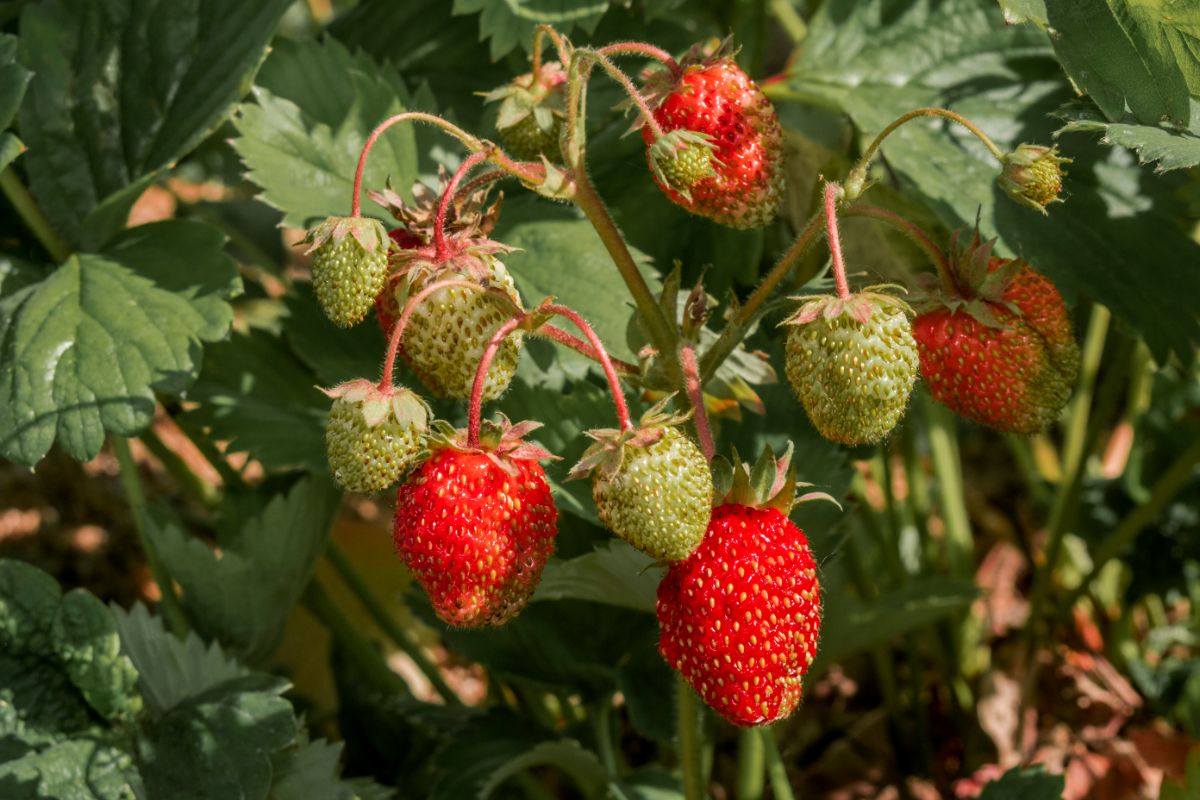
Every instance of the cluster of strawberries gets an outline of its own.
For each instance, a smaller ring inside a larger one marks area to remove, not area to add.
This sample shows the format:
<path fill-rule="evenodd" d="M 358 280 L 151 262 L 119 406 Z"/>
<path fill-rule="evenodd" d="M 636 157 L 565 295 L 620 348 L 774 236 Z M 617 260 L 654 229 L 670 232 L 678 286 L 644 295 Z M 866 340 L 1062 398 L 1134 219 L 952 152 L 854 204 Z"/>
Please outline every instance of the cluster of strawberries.
<path fill-rule="evenodd" d="M 539 423 L 480 422 L 479 403 L 503 394 L 515 372 L 524 336 L 545 324 L 547 313 L 527 312 L 501 257 L 509 248 L 487 238 L 500 210 L 482 191 L 457 192 L 466 164 L 440 194 L 418 184 L 411 205 L 389 189 L 371 195 L 403 223 L 391 233 L 375 219 L 355 216 L 329 219 L 309 233 L 315 292 L 330 319 L 341 326 L 357 324 L 373 309 L 391 344 L 382 381 L 357 380 L 332 388 L 327 440 L 330 469 L 346 490 L 373 493 L 397 485 L 394 538 L 397 551 L 428 594 L 439 617 L 452 626 L 498 625 L 514 617 L 530 599 L 554 547 L 558 514 L 541 464 L 551 454 L 524 439 Z M 661 653 L 722 716 L 738 725 L 764 724 L 788 715 L 801 700 L 800 682 L 816 654 L 822 609 L 814 558 L 804 533 L 788 520 L 798 486 L 786 455 L 763 454 L 754 465 L 707 458 L 662 401 L 632 425 L 612 369 L 608 371 L 622 426 L 587 433 L 594 441 L 569 477 L 591 477 L 598 517 L 613 533 L 668 567 L 658 591 Z M 1021 261 L 994 258 L 977 236 L 938 266 L 941 279 L 913 308 L 878 287 L 852 294 L 845 282 L 834 218 L 838 195 L 831 183 L 826 208 L 839 295 L 805 298 L 788 323 L 785 372 L 817 430 L 847 445 L 879 441 L 900 421 L 919 371 L 935 397 L 967 417 L 1004 430 L 1028 432 L 1045 428 L 1065 403 L 1079 362 L 1064 304 L 1052 284 Z M 734 227 L 760 227 L 776 217 L 783 192 L 782 131 L 770 101 L 724 51 L 697 51 L 649 77 L 638 98 L 648 161 L 655 180 L 671 200 L 692 212 Z M 508 151 L 522 158 L 555 157 L 562 132 L 567 71 L 551 61 L 488 96 L 500 102 L 498 125 Z M 1040 206 L 1058 197 L 1059 159 L 1049 151 L 1004 170 L 1012 191 Z M 392 363 L 401 357 L 435 397 L 471 400 L 471 424 L 463 431 L 437 420 L 418 394 L 392 383 Z M 597 339 L 591 353 L 612 368 Z"/>

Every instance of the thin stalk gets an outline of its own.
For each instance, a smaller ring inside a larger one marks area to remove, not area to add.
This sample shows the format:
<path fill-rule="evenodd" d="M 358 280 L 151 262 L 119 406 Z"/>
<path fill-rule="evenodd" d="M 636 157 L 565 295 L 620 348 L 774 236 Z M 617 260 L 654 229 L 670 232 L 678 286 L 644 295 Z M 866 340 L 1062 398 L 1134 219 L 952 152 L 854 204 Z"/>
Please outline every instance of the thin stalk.
<path fill-rule="evenodd" d="M 821 211 L 813 215 L 790 247 L 778 260 L 764 279 L 742 306 L 738 307 L 716 340 L 705 352 L 700 361 L 701 382 L 706 382 L 712 377 L 716 370 L 734 350 L 760 315 L 762 307 L 789 274 L 795 265 L 814 243 L 821 232 L 825 214 Z"/>
<path fill-rule="evenodd" d="M 792 790 L 785 765 L 772 727 L 762 727 L 760 731 L 766 755 L 768 773 L 772 789 L 774 800 L 795 800 L 795 796 Z"/>
<path fill-rule="evenodd" d="M 606 695 L 594 705 L 588 714 L 601 762 L 609 776 L 615 779 L 620 774 L 619 766 L 616 758 L 611 720 L 612 714 L 612 696 Z"/>
<path fill-rule="evenodd" d="M 464 184 L 456 191 L 456 199 L 469 197 L 474 192 L 486 185 L 493 182 L 510 176 L 512 172 L 502 169 L 498 169 L 489 171 L 477 176 Z"/>
<path fill-rule="evenodd" d="M 363 177 L 368 156 L 371 149 L 382 134 L 393 125 L 404 121 L 424 122 L 440 128 L 456 138 L 472 151 L 480 150 L 484 146 L 482 142 L 467 132 L 438 116 L 421 112 L 404 112 L 385 119 L 370 133 L 361 150 L 354 177 L 351 210 L 351 217 L 361 217 L 361 198 Z"/>
<path fill-rule="evenodd" d="M 1040 505 L 1050 501 L 1050 493 L 1038 469 L 1029 446 L 1029 439 L 1015 434 L 1005 434 L 1004 438 L 1015 461 L 1033 497 Z"/>
<path fill-rule="evenodd" d="M 739 800 L 762 800 L 764 785 L 765 751 L 762 733 L 758 728 L 744 728 L 739 732 L 738 757 L 738 772 L 735 797 Z"/>
<path fill-rule="evenodd" d="M 302 596 L 303 604 L 329 631 L 336 642 L 363 673 L 375 689 L 390 695 L 410 696 L 411 692 L 402 677 L 389 668 L 381 655 L 366 638 L 362 636 L 336 605 L 320 580 L 315 577 L 309 583 Z"/>
<path fill-rule="evenodd" d="M 9 200 L 24 223 L 55 261 L 61 263 L 71 256 L 72 248 L 57 232 L 32 195 L 23 184 L 11 165 L 0 171 L 0 189 Z"/>
<path fill-rule="evenodd" d="M 845 268 L 837 220 L 837 206 L 840 186 L 833 182 L 826 182 L 824 190 L 824 211 L 828 241 L 832 260 L 832 268 L 835 279 L 838 296 L 843 299 L 849 299 L 850 293 Z"/>
<path fill-rule="evenodd" d="M 154 524 L 149 518 L 146 500 L 128 441 L 125 437 L 113 436 L 112 447 L 119 466 L 119 476 L 131 510 L 136 531 L 145 554 L 148 567 L 160 593 L 162 610 L 172 632 L 181 637 L 186 635 L 189 629 L 187 619 L 170 577 L 159 557 L 154 543 L 149 535 L 149 527 Z"/>
<path fill-rule="evenodd" d="M 693 418 L 701 450 L 708 461 L 712 460 L 715 455 L 715 445 L 705 406 L 697 361 L 693 346 L 687 345 L 680 348 L 679 359 L 683 373 L 686 393 L 694 411 Z"/>
<path fill-rule="evenodd" d="M 479 151 L 470 154 L 467 158 L 463 160 L 445 188 L 439 201 L 434 222 L 434 235 L 435 257 L 439 262 L 447 260 L 451 255 L 445 240 L 445 222 L 450 205 L 463 178 L 477 165 L 487 159 L 489 154 L 485 151 Z"/>
<path fill-rule="evenodd" d="M 462 701 L 446 682 L 437 666 L 430 660 L 421 647 L 397 622 L 371 590 L 362 576 L 342 549 L 331 540 L 326 547 L 325 556 L 343 581 L 379 627 L 397 647 L 411 659 L 448 706 L 462 706 Z"/>
<path fill-rule="evenodd" d="M 379 386 L 380 392 L 390 392 L 393 388 L 394 365 L 397 358 L 404 331 L 410 319 L 422 302 L 432 294 L 443 289 L 455 287 L 484 291 L 482 285 L 461 279 L 448 279 L 430 284 L 408 300 L 399 318 L 394 325 L 389 338 L 389 345 Z"/>
<path fill-rule="evenodd" d="M 680 676 L 677 681 L 679 757 L 686 800 L 703 800 L 706 795 L 703 784 L 700 748 L 701 742 L 699 709 L 697 696 L 688 683 Z"/>
<path fill-rule="evenodd" d="M 542 306 L 542 311 L 559 315 L 568 319 L 585 335 L 596 354 L 605 373 L 613 399 L 620 427 L 624 430 L 633 430 L 627 403 L 615 368 L 602 342 L 591 326 L 576 312 L 566 306 L 555 304 Z"/>
<path fill-rule="evenodd" d="M 798 44 L 808 37 L 808 26 L 802 16 L 798 13 L 790 0 L 770 0 L 770 11 L 780 26 L 794 44 Z"/>
<path fill-rule="evenodd" d="M 856 204 L 841 209 L 842 217 L 858 217 L 874 219 L 886 223 L 903 234 L 927 255 L 935 266 L 944 286 L 949 287 L 955 286 L 946 254 L 921 227 L 900 215 L 885 209 L 864 204 Z"/>
<path fill-rule="evenodd" d="M 654 117 L 653 113 L 642 94 L 627 75 L 599 50 L 578 50 L 575 57 L 591 59 L 611 78 L 622 87 L 629 98 L 638 109 L 644 124 L 649 127 L 656 141 L 664 135 L 664 131 Z"/>
<path fill-rule="evenodd" d="M 974 564 L 974 543 L 964 496 L 964 490 L 954 414 L 931 400 L 926 403 L 927 433 L 935 475 L 939 486 L 947 556 L 952 573 L 958 575 L 971 575 Z"/>
<path fill-rule="evenodd" d="M 151 426 L 142 432 L 138 437 L 151 453 L 162 463 L 164 467 L 180 484 L 186 493 L 197 499 L 210 510 L 219 504 L 219 493 L 215 486 L 204 481 L 195 471 L 190 468 L 180 455 L 166 445 Z"/>
<path fill-rule="evenodd" d="M 533 48 L 534 52 L 535 66 L 532 72 L 536 80 L 538 70 L 537 66 L 542 48 L 540 36 L 544 35 L 549 37 L 554 45 L 561 64 L 567 65 L 569 61 L 569 51 L 568 44 L 561 34 L 549 24 L 541 23 L 535 29 L 535 35 Z"/>
<path fill-rule="evenodd" d="M 475 449 L 479 446 L 482 398 L 488 370 L 495 354 L 506 337 L 517 328 L 524 324 L 527 317 L 524 313 L 511 318 L 498 328 L 489 341 L 483 353 L 476 371 L 470 399 L 468 423 L 468 446 Z"/>
<path fill-rule="evenodd" d="M 534 334 L 543 336 L 567 347 L 595 361 L 600 362 L 599 353 L 589 344 L 585 341 L 556 326 L 547 323 L 539 327 Z M 641 371 L 638 366 L 609 356 L 614 368 L 620 374 L 631 376 L 639 376 Z"/>
<path fill-rule="evenodd" d="M 599 48 L 595 51 L 606 57 L 621 55 L 640 55 L 660 62 L 670 69 L 673 75 L 678 76 L 682 73 L 682 69 L 678 62 L 668 53 L 664 50 L 648 43 L 629 41 L 631 42 L 617 42 Z"/>

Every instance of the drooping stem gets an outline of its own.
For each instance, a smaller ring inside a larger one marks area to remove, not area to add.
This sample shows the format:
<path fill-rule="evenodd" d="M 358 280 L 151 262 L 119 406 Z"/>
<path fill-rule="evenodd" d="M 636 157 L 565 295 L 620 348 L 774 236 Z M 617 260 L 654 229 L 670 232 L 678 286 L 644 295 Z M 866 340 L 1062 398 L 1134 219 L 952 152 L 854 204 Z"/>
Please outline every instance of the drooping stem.
<path fill-rule="evenodd" d="M 795 265 L 814 243 L 822 230 L 823 212 L 818 212 L 811 217 L 804 228 L 790 247 L 777 261 L 768 274 L 743 305 L 737 309 L 717 339 L 705 352 L 700 362 L 701 381 L 708 381 L 716 370 L 733 351 L 759 316 L 764 305 L 778 287 L 790 273 Z"/>
<path fill-rule="evenodd" d="M 534 55 L 534 66 L 532 71 L 535 81 L 540 67 L 541 39 L 542 35 L 548 36 L 554 45 L 561 64 L 565 66 L 569 59 L 569 51 L 568 44 L 562 35 L 549 24 L 541 23 L 535 29 L 535 35 L 533 47 Z"/>
<path fill-rule="evenodd" d="M 480 150 L 483 146 L 482 142 L 467 132 L 438 116 L 421 112 L 404 112 L 388 118 L 375 127 L 366 140 L 361 151 L 355 172 L 351 210 L 351 217 L 361 217 L 361 198 L 363 177 L 368 156 L 371 149 L 382 134 L 393 125 L 404 121 L 423 122 L 439 127 L 456 138 L 472 151 Z"/>
<path fill-rule="evenodd" d="M 678 62 L 668 53 L 664 50 L 648 43 L 630 41 L 628 42 L 617 42 L 598 48 L 597 52 L 607 57 L 619 55 L 640 55 L 661 62 L 670 69 L 673 75 L 678 76 L 682 73 L 682 69 Z"/>
<path fill-rule="evenodd" d="M 129 504 L 137 534 L 146 557 L 147 566 L 160 592 L 163 612 L 171 631 L 182 638 L 189 630 L 188 622 L 169 575 L 159 557 L 156 546 L 150 535 L 150 527 L 154 524 L 149 518 L 146 500 L 127 438 L 114 436 L 112 440 L 113 451 L 119 465 L 119 477 Z"/>
<path fill-rule="evenodd" d="M 620 429 L 631 431 L 633 427 L 625 397 L 614 365 L 598 336 L 592 328 L 578 313 L 563 305 L 552 304 L 540 307 L 542 311 L 559 315 L 568 319 L 578 327 L 588 340 L 596 353 L 607 378 L 618 418 Z"/>
<path fill-rule="evenodd" d="M 839 185 L 833 182 L 826 182 L 824 190 L 824 210 L 828 242 L 831 254 L 833 271 L 835 279 L 838 296 L 843 299 L 850 298 L 850 293 L 845 268 L 837 220 L 837 207 L 839 191 Z"/>
<path fill-rule="evenodd" d="M 795 800 L 782 756 L 772 728 L 764 726 L 761 730 L 767 757 L 767 767 L 773 793 L 775 800 Z"/>
<path fill-rule="evenodd" d="M 567 347 L 589 358 L 599 362 L 600 358 L 596 350 L 587 342 L 554 325 L 547 323 L 539 327 L 534 333 L 543 336 Z M 638 366 L 610 356 L 610 360 L 618 373 L 631 376 L 639 376 L 641 371 Z"/>
<path fill-rule="evenodd" d="M 525 322 L 527 315 L 523 313 L 510 318 L 496 330 L 486 346 L 476 371 L 470 399 L 468 423 L 468 447 L 478 448 L 481 419 L 481 411 L 483 395 L 487 374 L 493 358 L 506 337 Z"/>
<path fill-rule="evenodd" d="M 736 795 L 737 800 L 762 800 L 764 785 L 764 745 L 760 730 L 756 728 L 744 728 L 739 732 L 738 753 L 738 771 Z"/>
<path fill-rule="evenodd" d="M 484 291 L 482 285 L 461 279 L 448 279 L 430 284 L 408 300 L 399 318 L 394 325 L 390 334 L 389 345 L 379 386 L 380 392 L 389 393 L 393 387 L 394 366 L 405 329 L 410 319 L 422 302 L 432 294 L 442 289 L 454 287 L 459 287 L 473 290 Z"/>
<path fill-rule="evenodd" d="M 680 348 L 679 357 L 683 374 L 685 389 L 694 411 L 693 419 L 702 452 L 707 460 L 711 461 L 715 455 L 715 446 L 704 402 L 703 393 L 695 351 L 691 345 L 686 345 Z"/>
<path fill-rule="evenodd" d="M 467 198 L 474 192 L 486 185 L 509 176 L 512 172 L 502 169 L 496 169 L 481 174 L 463 184 L 456 192 L 456 199 Z"/>
<path fill-rule="evenodd" d="M 25 224 L 55 261 L 61 263 L 71 255 L 72 250 L 68 243 L 60 236 L 32 195 L 21 181 L 12 167 L 9 166 L 0 171 L 0 189 L 10 202 Z"/>
<path fill-rule="evenodd" d="M 435 256 L 438 261 L 443 261 L 449 258 L 450 254 L 445 239 L 445 222 L 450 205 L 456 194 L 457 188 L 464 178 L 474 167 L 488 158 L 488 153 L 484 151 L 478 151 L 469 155 L 460 165 L 453 175 L 444 190 L 440 199 L 434 222 L 434 234 Z"/>
<path fill-rule="evenodd" d="M 627 75 L 599 50 L 578 50 L 576 54 L 576 58 L 589 60 L 600 66 L 606 74 L 621 86 L 630 99 L 638 109 L 645 125 L 650 128 L 656 140 L 664 135 L 664 131 L 655 119 L 653 113 L 642 94 Z"/>
<path fill-rule="evenodd" d="M 939 277 L 946 288 L 951 290 L 955 285 L 946 254 L 921 227 L 900 215 L 886 209 L 864 204 L 855 204 L 841 209 L 842 217 L 862 217 L 882 221 L 902 233 L 928 256 L 937 269 Z"/>
<path fill-rule="evenodd" d="M 677 688 L 679 756 L 685 796 L 686 800 L 703 800 L 704 796 L 700 747 L 701 743 L 700 720 L 697 696 L 691 687 L 682 677 L 677 677 Z"/>

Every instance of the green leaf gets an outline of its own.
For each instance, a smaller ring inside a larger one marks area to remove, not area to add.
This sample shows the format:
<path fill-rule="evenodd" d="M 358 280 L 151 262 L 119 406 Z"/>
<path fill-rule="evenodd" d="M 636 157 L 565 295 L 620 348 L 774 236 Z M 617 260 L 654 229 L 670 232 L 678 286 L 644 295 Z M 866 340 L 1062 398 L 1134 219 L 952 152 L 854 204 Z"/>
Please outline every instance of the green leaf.
<path fill-rule="evenodd" d="M 45 277 L 45 271 L 38 266 L 20 259 L 12 255 L 0 253 L 0 300 L 14 294 L 27 287 L 36 284 Z"/>
<path fill-rule="evenodd" d="M 615 785 L 622 795 L 617 795 L 615 790 L 612 794 L 619 797 L 623 795 L 628 800 L 684 800 L 684 796 L 678 776 L 659 769 L 642 769 L 628 776 Z"/>
<path fill-rule="evenodd" d="M 103 225 L 88 225 L 87 218 L 107 198 L 178 161 L 214 130 L 246 91 L 289 0 L 248 3 L 232 0 L 180 3 L 167 0 L 52 0 L 27 6 L 21 18 L 20 56 L 23 63 L 36 74 L 20 112 L 20 130 L 30 149 L 23 162 L 34 191 L 55 228 L 78 246 L 96 247 L 119 227 L 137 194 L 126 193 Z"/>
<path fill-rule="evenodd" d="M 1200 26 L 1200 11 L 1195 5 L 1167 0 L 1133 3 L 1123 0 L 1107 0 L 1107 4 L 1085 0 L 1060 0 L 1047 5 L 1048 21 L 1055 34 L 1052 39 L 1059 60 L 1076 85 L 1093 99 L 1110 120 L 1122 119 L 1128 109 L 1140 123 L 1154 125 L 1165 119 L 1183 125 L 1189 117 L 1189 87 L 1181 65 L 1188 61 L 1190 71 L 1200 78 L 1200 68 L 1195 66 L 1197 27 L 1188 35 L 1187 26 Z M 1200 95 L 1199 78 L 1194 91 Z"/>
<path fill-rule="evenodd" d="M 361 377 L 374 378 L 378 377 L 387 342 L 379 326 L 373 318 L 351 328 L 338 328 L 332 325 L 318 304 L 309 284 L 302 284 L 294 287 L 285 300 L 288 316 L 284 326 L 284 336 L 297 357 L 315 372 L 321 386 L 331 387 L 348 380 Z M 329 405 L 322 395 L 322 407 Z M 396 364 L 398 370 L 403 369 L 403 364 Z"/>
<path fill-rule="evenodd" d="M 207 645 L 192 631 L 182 640 L 166 630 L 161 617 L 152 614 L 139 602 L 127 611 L 117 606 L 110 606 L 120 635 L 122 651 L 130 658 L 138 672 L 138 687 L 148 706 L 155 716 L 159 716 L 186 700 L 197 696 L 218 685 L 246 675 L 247 671 L 235 661 L 225 655 L 215 642 Z"/>
<path fill-rule="evenodd" d="M 1045 0 L 999 0 L 1006 23 L 1011 24 L 1033 23 L 1044 30 L 1048 24 Z"/>
<path fill-rule="evenodd" d="M 0 789 L 7 800 L 50 798 L 57 800 L 136 800 L 146 795 L 135 764 L 128 753 L 90 737 L 61 741 L 44 749 L 30 752 L 20 758 L 0 764 Z"/>
<path fill-rule="evenodd" d="M 289 687 L 286 681 L 268 676 L 253 676 L 225 682 L 176 706 L 155 723 L 138 745 L 148 796 L 172 796 L 181 787 L 187 787 L 188 797 L 197 800 L 246 800 L 266 797 L 272 778 L 271 756 L 291 743 L 297 735 L 297 724 L 290 703 L 280 695 Z"/>
<path fill-rule="evenodd" d="M 824 598 L 825 607 L 821 630 L 821 647 L 817 658 L 826 663 L 835 663 L 849 656 L 887 642 L 898 636 L 920 629 L 936 621 L 965 611 L 980 592 L 971 580 L 936 576 L 914 578 L 902 587 L 867 601 L 851 598 L 845 595 L 833 597 L 826 594 Z"/>
<path fill-rule="evenodd" d="M 309 580 L 316 561 L 324 549 L 341 493 L 328 478 L 313 474 L 296 481 L 286 494 L 277 494 L 239 530 L 223 532 L 220 538 L 221 551 L 219 556 L 202 541 L 169 522 L 154 526 L 155 545 L 168 571 L 182 587 L 184 604 L 199 630 L 219 639 L 252 663 L 264 662 L 274 652 L 289 613 Z"/>
<path fill-rule="evenodd" d="M 264 66 L 265 83 L 254 88 L 255 103 L 240 104 L 235 122 L 239 137 L 231 142 L 248 169 L 247 176 L 263 189 L 262 199 L 285 213 L 284 224 L 300 228 L 326 216 L 349 214 L 354 176 L 361 148 L 371 130 L 386 118 L 406 110 L 407 92 L 393 68 L 377 65 L 364 55 L 352 57 L 339 42 L 329 40 L 280 46 Z M 389 178 L 400 191 L 407 192 L 417 173 L 417 156 L 412 123 L 399 123 L 383 135 L 372 149 L 364 175 L 364 188 L 382 188 Z M 386 211 L 363 196 L 364 212 L 389 219 Z"/>
<path fill-rule="evenodd" d="M 1137 151 L 1140 164 L 1154 163 L 1156 172 L 1160 173 L 1176 169 L 1194 167 L 1200 163 L 1200 117 L 1193 124 L 1192 130 L 1179 129 L 1158 125 L 1141 125 L 1127 115 L 1123 122 L 1110 122 L 1091 109 L 1081 104 L 1071 103 L 1055 114 L 1068 122 L 1055 134 L 1068 133 L 1091 133 L 1100 134 L 1100 143 L 1128 148 Z"/>
<path fill-rule="evenodd" d="M 131 721 L 142 708 L 142 700 L 134 688 L 138 680 L 138 673 L 129 657 L 121 654 L 121 644 L 112 614 L 95 596 L 80 587 L 63 596 L 54 623 L 54 636 L 57 655 L 71 681 L 100 715 L 109 720 Z"/>
<path fill-rule="evenodd" d="M 1065 787 L 1063 775 L 1048 775 L 1042 765 L 1030 768 L 1012 768 L 998 779 L 987 784 L 979 795 L 979 800 L 1061 800 Z"/>
<path fill-rule="evenodd" d="M 0 170 L 2 170 L 15 160 L 24 150 L 24 144 L 16 136 L 9 132 L 0 132 Z"/>
<path fill-rule="evenodd" d="M 31 466 L 39 461 L 56 439 L 71 456 L 84 461 L 97 455 L 107 432 L 128 436 L 140 432 L 152 420 L 156 390 L 182 392 L 199 369 L 202 342 L 223 338 L 233 316 L 225 300 L 238 284 L 233 263 L 221 253 L 224 236 L 198 223 L 170 221 L 128 231 L 115 240 L 106 255 L 77 254 L 39 283 L 27 286 L 0 301 L 0 455 Z M 172 240 L 187 247 L 176 252 L 170 249 Z"/>
<path fill-rule="evenodd" d="M 539 601 L 570 599 L 585 600 L 651 613 L 655 610 L 657 586 L 662 576 L 662 569 L 650 558 L 624 542 L 613 540 L 609 546 L 602 546 L 590 553 L 568 560 L 555 559 L 548 563 L 533 599 Z"/>
<path fill-rule="evenodd" d="M 576 0 L 511 0 L 501 3 L 484 0 L 455 0 L 453 10 L 455 15 L 481 12 L 479 20 L 479 41 L 490 40 L 490 53 L 493 61 L 498 60 L 519 45 L 531 48 L 534 28 L 541 23 L 551 24 L 564 35 L 569 35 L 574 28 L 578 27 L 589 33 L 594 29 L 610 5 L 610 0 L 587 0 L 583 3 Z"/>
<path fill-rule="evenodd" d="M 274 757 L 272 770 L 274 775 L 270 789 L 269 800 L 308 800 L 315 797 L 324 800 L 356 800 L 356 791 L 339 779 L 339 761 L 343 747 L 341 743 L 331 743 L 321 739 L 304 741 L 296 747 L 279 753 Z"/>
<path fill-rule="evenodd" d="M 667 744 L 678 736 L 676 699 L 677 673 L 667 664 L 658 651 L 659 632 L 653 629 L 646 632 L 617 666 L 617 687 L 623 696 L 634 729 L 642 735 Z"/>
<path fill-rule="evenodd" d="M 16 62 L 18 42 L 16 38 L 7 34 L 0 34 L 0 131 L 8 127 L 16 114 L 32 74 Z M 6 163 L 0 157 L 0 169 Z"/>

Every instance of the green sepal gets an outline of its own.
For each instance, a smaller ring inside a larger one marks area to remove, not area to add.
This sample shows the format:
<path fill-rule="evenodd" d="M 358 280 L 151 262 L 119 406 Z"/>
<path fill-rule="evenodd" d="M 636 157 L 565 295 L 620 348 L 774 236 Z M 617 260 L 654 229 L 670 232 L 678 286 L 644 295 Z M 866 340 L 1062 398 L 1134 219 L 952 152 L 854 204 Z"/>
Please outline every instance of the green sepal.
<path fill-rule="evenodd" d="M 753 467 L 741 461 L 736 448 L 732 451 L 732 462 L 719 455 L 712 460 L 714 487 L 714 506 L 729 503 L 760 509 L 773 508 L 787 516 L 797 504 L 819 499 L 829 501 L 842 508 L 833 497 L 823 492 L 809 492 L 797 497 L 797 488 L 807 488 L 812 484 L 797 482 L 794 467 L 790 464 L 794 447 L 789 441 L 784 453 L 777 458 L 769 446 L 763 449 Z"/>
<path fill-rule="evenodd" d="M 467 428 L 457 429 L 447 421 L 439 419 L 432 424 L 428 439 L 429 448 L 432 454 L 444 449 L 452 449 L 460 452 L 483 454 L 507 473 L 514 474 L 514 469 L 510 462 L 518 460 L 557 460 L 561 458 L 538 445 L 524 440 L 526 435 L 543 426 L 541 422 L 528 420 L 513 424 L 504 414 L 499 413 L 496 420 L 481 420 L 478 446 L 470 446 Z"/>
<path fill-rule="evenodd" d="M 953 313 L 965 313 L 986 326 L 1001 329 L 1009 328 L 1009 324 L 1001 320 L 995 313 L 997 307 L 1002 307 L 1016 317 L 1024 315 L 1016 304 L 1005 299 L 1004 295 L 1021 271 L 1030 266 L 1021 259 L 1006 259 L 1002 267 L 988 271 L 997 239 L 982 241 L 977 224 L 966 244 L 960 244 L 960 231 L 953 234 L 948 261 L 950 278 L 954 285 L 951 292 L 931 275 L 918 276 L 919 291 L 913 295 L 912 304 L 919 313 L 944 307 Z"/>
<path fill-rule="evenodd" d="M 714 165 L 723 165 L 715 156 L 714 138 L 710 135 L 681 128 L 666 133 L 657 139 L 648 149 L 648 161 L 655 176 L 659 182 L 672 188 L 688 201 L 692 201 L 690 188 L 703 180 L 718 176 Z"/>
<path fill-rule="evenodd" d="M 585 431 L 585 435 L 594 440 L 568 474 L 567 480 L 579 480 L 597 469 L 600 477 L 607 480 L 612 477 L 620 470 L 628 447 L 646 448 L 656 443 L 663 437 L 666 428 L 677 426 L 689 419 L 692 413 L 674 414 L 667 411 L 667 405 L 675 398 L 673 394 L 665 397 L 645 412 L 636 427 L 628 430 L 616 429 L 597 429 Z"/>
<path fill-rule="evenodd" d="M 433 412 L 421 396 L 406 387 L 397 386 L 382 390 L 376 382 L 361 378 L 340 384 L 332 389 L 319 388 L 326 396 L 359 406 L 364 420 L 368 427 L 375 427 L 383 423 L 390 416 L 402 425 L 415 427 L 423 431 L 428 429 Z"/>
<path fill-rule="evenodd" d="M 904 292 L 904 287 L 890 284 L 882 284 L 866 288 L 845 298 L 832 295 L 812 295 L 789 298 L 801 303 L 796 311 L 779 324 L 794 326 L 804 325 L 820 319 L 830 320 L 845 314 L 864 324 L 868 322 L 875 309 L 888 306 L 900 309 L 907 315 L 913 315 L 913 310 L 906 301 L 891 294 L 883 293 L 882 289 L 898 289 Z"/>
<path fill-rule="evenodd" d="M 345 217 L 331 216 L 308 231 L 302 243 L 309 246 L 303 251 L 306 256 L 330 241 L 335 243 L 348 236 L 352 236 L 367 255 L 375 255 L 382 251 L 386 253 L 393 244 L 382 222 L 371 217 Z"/>

